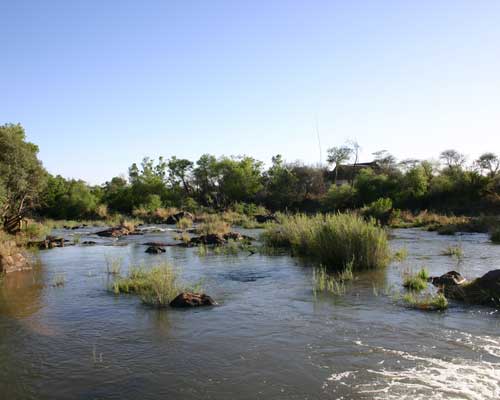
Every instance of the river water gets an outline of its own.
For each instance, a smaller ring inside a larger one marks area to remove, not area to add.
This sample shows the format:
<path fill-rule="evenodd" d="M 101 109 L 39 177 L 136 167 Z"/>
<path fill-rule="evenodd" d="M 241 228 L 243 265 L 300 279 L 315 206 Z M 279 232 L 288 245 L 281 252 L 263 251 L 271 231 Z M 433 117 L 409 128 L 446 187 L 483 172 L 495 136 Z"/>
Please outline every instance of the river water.
<path fill-rule="evenodd" d="M 493 309 L 452 303 L 447 311 L 434 313 L 407 309 L 395 299 L 394 293 L 401 290 L 403 271 L 427 266 L 432 275 L 455 269 L 467 277 L 474 277 L 500 267 L 500 246 L 490 244 L 486 235 L 478 234 L 447 237 L 414 229 L 391 231 L 392 249 L 407 248 L 409 256 L 405 261 L 392 263 L 386 270 L 360 274 L 348 286 L 346 295 L 313 294 L 312 268 L 303 261 L 286 255 L 215 254 L 199 255 L 197 249 L 169 247 L 163 255 L 145 255 L 143 242 L 173 240 L 173 231 L 158 232 L 117 241 L 97 239 L 90 230 L 55 232 L 70 238 L 74 234 L 81 235 L 81 239 L 100 242 L 96 247 L 79 245 L 40 252 L 40 266 L 32 271 L 7 275 L 0 284 L 0 399 L 383 399 L 500 399 L 500 313 Z M 145 307 L 136 296 L 115 296 L 107 290 L 112 278 L 106 274 L 106 258 L 122 258 L 124 274 L 130 265 L 150 265 L 167 260 L 178 267 L 185 282 L 201 282 L 205 291 L 218 301 L 218 307 L 189 310 L 158 310 Z M 464 255 L 462 261 L 441 254 L 450 244 L 463 247 Z M 52 287 L 58 276 L 64 276 L 64 287 Z M 246 231 L 255 237 L 259 231 Z"/>

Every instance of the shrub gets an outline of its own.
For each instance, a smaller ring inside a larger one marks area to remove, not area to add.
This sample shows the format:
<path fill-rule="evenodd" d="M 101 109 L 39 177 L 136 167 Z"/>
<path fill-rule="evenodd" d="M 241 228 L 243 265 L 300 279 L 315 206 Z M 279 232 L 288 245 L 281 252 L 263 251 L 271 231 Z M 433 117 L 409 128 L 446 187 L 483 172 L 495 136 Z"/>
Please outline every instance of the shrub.
<path fill-rule="evenodd" d="M 275 224 L 267 227 L 262 237 L 266 246 L 291 248 L 292 252 L 315 259 L 325 266 L 343 270 L 351 261 L 354 270 L 379 268 L 387 265 L 390 258 L 390 254 L 386 232 L 373 220 L 365 221 L 362 217 L 352 214 L 339 214 L 317 215 L 310 217 L 303 214 L 299 214 L 292 216 L 278 216 L 281 225 Z"/>
<path fill-rule="evenodd" d="M 490 238 L 493 243 L 500 244 L 500 229 L 495 229 L 491 234 Z"/>
<path fill-rule="evenodd" d="M 365 206 L 362 210 L 363 215 L 367 217 L 371 217 L 385 224 L 389 221 L 391 214 L 393 206 L 392 200 L 389 198 L 379 198 L 379 199 L 371 203 L 367 206 Z"/>

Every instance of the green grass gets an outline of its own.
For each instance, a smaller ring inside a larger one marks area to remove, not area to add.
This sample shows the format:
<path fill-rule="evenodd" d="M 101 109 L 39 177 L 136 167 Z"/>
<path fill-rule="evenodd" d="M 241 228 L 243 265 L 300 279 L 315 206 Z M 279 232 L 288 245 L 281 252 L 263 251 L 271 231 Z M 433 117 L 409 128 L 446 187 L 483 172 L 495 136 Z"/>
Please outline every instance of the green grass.
<path fill-rule="evenodd" d="M 417 274 L 411 275 L 406 276 L 403 283 L 403 286 L 408 289 L 414 291 L 420 291 L 426 289 L 428 285 L 429 273 L 426 268 L 422 268 Z"/>
<path fill-rule="evenodd" d="M 117 279 L 113 284 L 113 290 L 115 294 L 126 293 L 133 293 L 138 294 L 144 304 L 160 308 L 167 307 L 175 297 L 185 290 L 179 283 L 178 274 L 176 270 L 169 264 L 162 264 L 148 269 L 141 267 L 132 267 L 127 277 Z"/>
<path fill-rule="evenodd" d="M 345 282 L 353 279 L 352 262 L 346 269 L 338 273 L 332 273 L 328 271 L 328 269 L 322 266 L 318 267 L 313 270 L 313 277 L 314 293 L 321 292 L 328 292 L 334 295 L 339 296 L 345 294 L 346 290 Z"/>
<path fill-rule="evenodd" d="M 408 255 L 408 251 L 406 248 L 403 248 L 399 249 L 392 254 L 392 258 L 394 261 L 401 262 L 407 259 Z"/>
<path fill-rule="evenodd" d="M 303 214 L 289 216 L 278 215 L 281 224 L 272 224 L 267 227 L 262 236 L 264 246 L 288 248 L 295 254 L 313 259 L 326 267 L 341 270 L 345 269 L 349 263 L 353 262 L 353 270 L 374 269 L 386 266 L 390 260 L 390 253 L 386 231 L 373 220 L 366 221 L 360 216 L 348 213 L 344 214 L 333 214 L 309 216 Z"/>
<path fill-rule="evenodd" d="M 442 256 L 443 255 L 454 257 L 458 259 L 463 259 L 464 255 L 464 253 L 463 248 L 459 245 L 455 245 L 453 246 L 449 246 L 442 252 Z"/>
<path fill-rule="evenodd" d="M 405 305 L 411 308 L 428 311 L 433 311 L 444 310 L 448 308 L 448 301 L 444 295 L 440 293 L 434 295 L 428 294 L 424 296 L 419 296 L 414 293 L 406 293 L 402 299 Z"/>

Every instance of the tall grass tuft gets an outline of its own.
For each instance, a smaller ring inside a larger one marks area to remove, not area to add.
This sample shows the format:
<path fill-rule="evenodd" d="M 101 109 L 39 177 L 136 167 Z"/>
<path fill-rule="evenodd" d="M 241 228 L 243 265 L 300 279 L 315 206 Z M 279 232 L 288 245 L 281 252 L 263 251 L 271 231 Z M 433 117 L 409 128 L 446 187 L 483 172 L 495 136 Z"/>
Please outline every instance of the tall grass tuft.
<path fill-rule="evenodd" d="M 223 235 L 224 234 L 230 232 L 230 225 L 219 216 L 215 215 L 209 215 L 204 216 L 204 220 L 196 229 L 197 233 L 204 235 L 217 234 Z"/>
<path fill-rule="evenodd" d="M 106 261 L 106 270 L 108 275 L 120 275 L 121 270 L 122 262 L 123 261 L 121 257 L 114 257 L 106 255 L 105 257 Z"/>
<path fill-rule="evenodd" d="M 168 264 L 162 264 L 148 269 L 141 267 L 132 267 L 127 277 L 117 279 L 113 284 L 113 290 L 115 294 L 126 293 L 134 293 L 139 295 L 143 303 L 149 305 L 156 307 L 167 307 L 171 301 L 185 289 L 178 284 L 178 275 L 174 268 Z"/>
<path fill-rule="evenodd" d="M 413 275 L 411 274 L 405 277 L 403 284 L 404 287 L 410 290 L 416 291 L 420 291 L 427 288 L 429 276 L 429 272 L 426 268 L 422 268 L 418 273 Z"/>
<path fill-rule="evenodd" d="M 265 246 L 290 248 L 293 253 L 311 258 L 328 267 L 340 270 L 345 269 L 351 261 L 354 270 L 374 269 L 386 266 L 390 259 L 390 253 L 387 235 L 384 229 L 379 226 L 374 220 L 365 220 L 360 216 L 348 213 L 344 214 L 334 214 L 309 216 L 302 214 L 291 216 L 279 216 L 280 224 L 275 224 L 268 226 L 262 236 Z"/>
<path fill-rule="evenodd" d="M 442 253 L 442 255 L 445 255 L 453 257 L 460 260 L 463 259 L 464 255 L 464 253 L 463 249 L 460 245 L 457 245 L 453 246 L 448 246 Z"/>

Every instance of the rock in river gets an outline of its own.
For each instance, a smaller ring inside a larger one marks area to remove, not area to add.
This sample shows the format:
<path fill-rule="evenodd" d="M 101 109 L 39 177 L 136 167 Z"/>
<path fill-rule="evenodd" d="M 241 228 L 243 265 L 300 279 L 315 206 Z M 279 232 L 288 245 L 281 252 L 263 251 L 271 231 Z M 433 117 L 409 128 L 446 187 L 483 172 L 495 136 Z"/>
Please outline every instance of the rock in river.
<path fill-rule="evenodd" d="M 183 292 L 171 301 L 170 306 L 176 308 L 185 308 L 192 307 L 209 306 L 218 304 L 209 296 L 205 294 L 193 293 L 187 292 Z"/>
<path fill-rule="evenodd" d="M 167 251 L 163 248 L 158 246 L 151 246 L 147 248 L 145 252 L 151 254 L 159 254 L 164 253 Z"/>
<path fill-rule="evenodd" d="M 439 277 L 433 277 L 429 279 L 435 286 L 439 287 L 446 297 L 466 302 L 472 304 L 483 305 L 487 305 L 496 307 L 500 306 L 500 269 L 490 271 L 481 277 L 467 282 L 457 271 L 451 271 Z"/>

